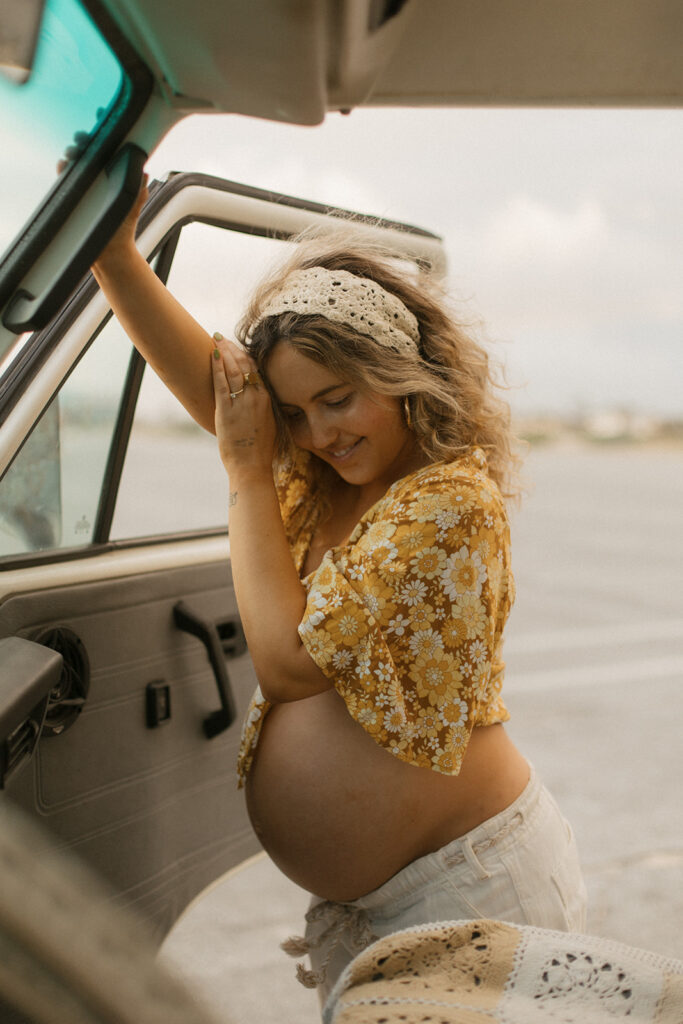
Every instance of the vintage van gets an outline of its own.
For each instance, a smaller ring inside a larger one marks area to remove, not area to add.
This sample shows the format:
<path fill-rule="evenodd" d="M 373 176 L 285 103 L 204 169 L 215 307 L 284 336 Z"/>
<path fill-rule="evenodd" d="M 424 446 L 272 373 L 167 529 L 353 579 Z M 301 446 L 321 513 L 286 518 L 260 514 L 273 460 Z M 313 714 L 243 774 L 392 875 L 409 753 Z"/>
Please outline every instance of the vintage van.
<path fill-rule="evenodd" d="M 147 157 L 177 122 L 191 114 L 226 113 L 315 126 L 329 113 L 361 106 L 534 105 L 676 106 L 683 100 L 683 16 L 676 0 L 601 0 L 589 5 L 561 0 L 549 5 L 531 0 L 256 0 L 247 4 L 141 0 L 5 0 L 0 7 L 1 188 L 12 208 L 0 227 L 0 583 L 0 781 L 7 799 L 40 820 L 60 846 L 78 852 L 127 906 L 146 918 L 161 938 L 196 894 L 258 848 L 231 776 L 240 723 L 255 682 L 230 582 L 223 483 L 207 484 L 213 446 L 197 447 L 192 425 L 180 422 L 172 441 L 150 429 L 149 372 L 118 327 L 87 268 L 135 201 Z M 227 259 L 244 268 L 244 288 L 265 259 L 308 225 L 342 219 L 346 212 L 189 170 L 154 183 L 140 222 L 139 245 L 161 279 L 173 285 L 174 267 L 190 252 L 211 266 Z M 374 218 L 362 210 L 364 231 L 381 234 L 439 274 L 446 264 L 441 238 L 431 230 Z M 175 488 L 193 489 L 198 498 L 187 510 L 172 501 Z M 68 147 L 69 160 L 58 175 L 54 166 Z"/>

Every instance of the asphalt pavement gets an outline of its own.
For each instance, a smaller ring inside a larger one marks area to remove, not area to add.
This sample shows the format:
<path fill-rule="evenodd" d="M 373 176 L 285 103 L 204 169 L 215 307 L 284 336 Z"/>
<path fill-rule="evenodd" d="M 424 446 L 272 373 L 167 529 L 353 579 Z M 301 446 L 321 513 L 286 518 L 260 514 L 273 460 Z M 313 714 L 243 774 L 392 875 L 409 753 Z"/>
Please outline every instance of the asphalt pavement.
<path fill-rule="evenodd" d="M 683 449 L 580 447 L 567 445 L 533 451 L 525 470 L 533 489 L 513 518 L 513 554 L 518 596 L 508 629 L 506 697 L 512 716 L 509 734 L 537 769 L 575 828 L 589 891 L 588 932 L 683 959 L 683 743 L 683 532 L 680 527 L 683 504 Z M 318 1024 L 317 996 L 295 982 L 293 962 L 279 950 L 279 943 L 291 934 L 300 934 L 308 897 L 261 855 L 219 883 L 186 913 L 167 940 L 162 954 L 225 1022 Z"/>

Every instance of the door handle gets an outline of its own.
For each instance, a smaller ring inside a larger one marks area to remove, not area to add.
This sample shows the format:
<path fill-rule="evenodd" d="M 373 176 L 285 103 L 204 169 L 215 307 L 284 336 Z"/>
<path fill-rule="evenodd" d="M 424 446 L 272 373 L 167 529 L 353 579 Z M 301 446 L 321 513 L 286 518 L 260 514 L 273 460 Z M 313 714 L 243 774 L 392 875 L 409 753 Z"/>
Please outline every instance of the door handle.
<path fill-rule="evenodd" d="M 203 721 L 203 729 L 207 738 L 212 738 L 229 727 L 237 717 L 236 705 L 226 666 L 226 658 L 236 657 L 246 650 L 246 642 L 240 621 L 237 616 L 219 623 L 205 620 L 194 612 L 183 600 L 174 605 L 173 611 L 175 624 L 178 629 L 199 639 L 205 647 L 213 670 L 221 705 L 219 709 L 209 714 Z"/>

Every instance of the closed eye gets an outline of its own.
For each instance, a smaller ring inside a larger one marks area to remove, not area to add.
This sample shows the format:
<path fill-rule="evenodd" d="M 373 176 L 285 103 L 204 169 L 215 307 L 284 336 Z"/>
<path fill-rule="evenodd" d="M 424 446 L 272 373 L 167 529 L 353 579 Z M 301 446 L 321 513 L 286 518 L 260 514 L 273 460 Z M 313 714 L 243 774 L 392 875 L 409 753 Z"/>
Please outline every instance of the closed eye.
<path fill-rule="evenodd" d="M 333 408 L 340 408 L 348 405 L 352 397 L 352 393 L 348 393 L 340 398 L 325 403 L 328 407 Z"/>

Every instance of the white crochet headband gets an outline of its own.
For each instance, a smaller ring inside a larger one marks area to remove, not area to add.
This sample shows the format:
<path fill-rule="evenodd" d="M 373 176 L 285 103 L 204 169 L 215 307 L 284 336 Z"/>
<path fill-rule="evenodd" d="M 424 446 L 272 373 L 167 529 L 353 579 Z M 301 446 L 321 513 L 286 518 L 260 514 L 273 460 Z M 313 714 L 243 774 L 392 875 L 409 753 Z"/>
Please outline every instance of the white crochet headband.
<path fill-rule="evenodd" d="M 351 327 L 360 333 L 368 335 L 380 345 L 394 349 L 404 354 L 417 354 L 420 338 L 417 320 L 400 299 L 372 280 L 342 270 L 334 271 L 319 267 L 293 271 L 281 287 L 272 295 L 260 313 L 259 322 L 267 317 L 287 312 L 309 315 L 316 314 Z"/>

